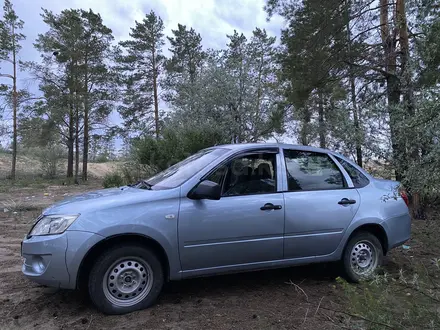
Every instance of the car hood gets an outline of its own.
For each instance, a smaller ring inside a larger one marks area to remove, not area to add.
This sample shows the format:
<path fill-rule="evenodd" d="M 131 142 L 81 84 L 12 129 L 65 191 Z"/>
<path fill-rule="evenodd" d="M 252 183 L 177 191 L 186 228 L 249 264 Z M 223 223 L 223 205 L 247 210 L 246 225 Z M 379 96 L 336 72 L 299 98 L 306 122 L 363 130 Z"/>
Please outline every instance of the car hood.
<path fill-rule="evenodd" d="M 109 208 L 125 205 L 151 201 L 166 198 L 171 192 L 167 190 L 148 190 L 129 187 L 121 187 L 119 188 L 111 188 L 94 191 L 70 197 L 58 202 L 47 208 L 42 213 L 46 215 L 51 214 L 79 214 L 86 211 Z"/>

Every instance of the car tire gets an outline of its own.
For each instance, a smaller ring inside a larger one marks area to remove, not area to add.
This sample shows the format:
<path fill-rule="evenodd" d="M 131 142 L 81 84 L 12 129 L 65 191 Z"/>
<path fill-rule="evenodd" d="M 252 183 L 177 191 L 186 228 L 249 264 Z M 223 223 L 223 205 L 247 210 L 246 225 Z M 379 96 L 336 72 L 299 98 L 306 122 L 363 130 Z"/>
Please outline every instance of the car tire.
<path fill-rule="evenodd" d="M 138 310 L 147 308 L 154 304 L 162 289 L 164 281 L 164 273 L 162 264 L 154 252 L 147 248 L 137 245 L 127 245 L 126 244 L 116 246 L 105 252 L 97 259 L 92 268 L 89 276 L 88 289 L 90 297 L 95 306 L 103 313 L 113 315 L 129 313 Z"/>
<path fill-rule="evenodd" d="M 345 248 L 342 260 L 342 265 L 345 279 L 350 282 L 357 283 L 363 280 L 367 280 L 372 278 L 382 264 L 383 256 L 383 248 L 381 243 L 376 236 L 368 232 L 358 232 L 349 240 Z"/>

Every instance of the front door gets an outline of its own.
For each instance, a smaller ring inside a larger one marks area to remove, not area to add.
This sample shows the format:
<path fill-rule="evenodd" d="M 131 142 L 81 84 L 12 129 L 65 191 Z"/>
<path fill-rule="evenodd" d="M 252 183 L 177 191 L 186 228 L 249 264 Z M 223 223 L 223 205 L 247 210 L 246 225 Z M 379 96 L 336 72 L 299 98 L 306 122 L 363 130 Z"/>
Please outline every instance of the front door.
<path fill-rule="evenodd" d="M 278 191 L 280 179 L 279 174 L 279 155 L 277 151 L 266 152 L 255 152 L 239 155 L 220 166 L 209 175 L 206 179 L 219 183 L 222 187 L 222 196 L 220 200 L 192 200 L 184 196 L 181 200 L 178 229 L 179 237 L 179 248 L 182 270 L 186 272 L 209 271 L 218 268 L 226 268 L 241 265 L 283 259 L 284 205 L 283 193 Z"/>
<path fill-rule="evenodd" d="M 284 150 L 285 169 L 287 178 L 287 190 L 284 194 L 286 223 L 285 228 L 284 253 L 286 259 L 327 255 L 336 250 L 343 236 L 345 230 L 352 220 L 360 204 L 360 198 L 357 190 L 349 187 L 342 172 L 328 154 L 296 150 Z"/>

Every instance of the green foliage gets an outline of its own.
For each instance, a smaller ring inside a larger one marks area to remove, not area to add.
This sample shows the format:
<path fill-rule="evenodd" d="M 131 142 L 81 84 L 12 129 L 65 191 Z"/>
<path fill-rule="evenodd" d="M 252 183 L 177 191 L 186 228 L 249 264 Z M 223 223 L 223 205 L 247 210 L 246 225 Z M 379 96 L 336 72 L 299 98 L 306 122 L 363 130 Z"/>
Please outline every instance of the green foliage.
<path fill-rule="evenodd" d="M 21 49 L 20 42 L 26 38 L 22 33 L 18 32 L 23 29 L 24 22 L 20 20 L 16 13 L 10 0 L 4 0 L 3 11 L 3 20 L 0 20 L 0 61 L 4 60 L 11 61 L 12 59 L 11 57 L 13 52 L 17 53 Z"/>
<path fill-rule="evenodd" d="M 56 178 L 58 174 L 58 169 L 59 163 L 65 156 L 65 151 L 61 146 L 52 144 L 47 146 L 43 148 L 35 148 L 31 153 L 39 160 L 42 172 L 44 177 L 50 179 Z"/>
<path fill-rule="evenodd" d="M 222 132 L 217 128 L 210 126 L 194 126 L 190 127 L 186 126 L 167 127 L 162 133 L 164 137 L 157 139 L 147 136 L 134 140 L 132 150 L 134 159 L 137 163 L 147 165 L 152 167 L 154 171 L 162 170 L 170 166 L 204 148 L 219 144 L 223 144 L 226 140 Z"/>
<path fill-rule="evenodd" d="M 43 101 L 38 101 L 27 109 L 26 115 L 29 119 L 44 122 L 49 127 L 51 132 L 56 132 L 58 136 L 53 138 L 66 145 L 69 153 L 68 168 L 68 176 L 73 176 L 74 145 L 76 141 L 82 141 L 84 153 L 83 159 L 87 164 L 90 136 L 90 132 L 96 129 L 103 129 L 102 125 L 106 125 L 108 117 L 114 107 L 117 96 L 115 92 L 115 77 L 109 61 L 113 56 L 112 49 L 113 34 L 111 30 L 103 24 L 101 16 L 91 11 L 69 9 L 57 14 L 47 10 L 43 10 L 42 19 L 47 25 L 48 31 L 39 35 L 34 46 L 41 54 L 42 59 L 41 63 L 35 62 L 26 63 L 26 67 L 37 80 L 40 88 L 44 95 Z"/>
<path fill-rule="evenodd" d="M 140 180 L 149 178 L 156 173 L 155 169 L 147 165 L 131 161 L 133 162 L 127 162 L 120 166 L 119 168 L 104 176 L 103 184 L 104 188 L 117 187 L 132 184 Z"/>
<path fill-rule="evenodd" d="M 119 108 L 119 112 L 124 120 L 124 125 L 126 129 L 135 130 L 139 133 L 148 133 L 153 132 L 154 122 L 154 87 L 157 82 L 163 63 L 165 59 L 162 53 L 162 49 L 165 43 L 164 38 L 164 25 L 161 18 L 152 11 L 140 22 L 135 22 L 135 27 L 131 29 L 130 36 L 132 40 L 127 40 L 120 43 L 125 53 L 117 57 L 118 69 L 121 73 L 120 77 L 124 92 L 124 96 L 123 105 Z"/>
<path fill-rule="evenodd" d="M 104 176 L 103 183 L 103 187 L 106 188 L 119 187 L 124 185 L 124 181 L 122 175 L 118 172 L 112 172 L 114 173 L 107 174 Z"/>

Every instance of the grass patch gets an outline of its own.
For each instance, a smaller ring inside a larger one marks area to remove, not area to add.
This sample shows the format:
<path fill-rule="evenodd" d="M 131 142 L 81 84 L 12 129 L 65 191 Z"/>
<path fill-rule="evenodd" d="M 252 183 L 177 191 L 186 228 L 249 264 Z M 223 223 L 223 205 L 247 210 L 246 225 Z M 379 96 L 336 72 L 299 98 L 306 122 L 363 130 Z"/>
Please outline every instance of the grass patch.
<path fill-rule="evenodd" d="M 373 280 L 356 285 L 349 284 L 338 277 L 338 283 L 344 294 L 346 299 L 348 327 L 352 329 L 367 329 L 371 330 L 386 329 L 440 329 L 440 244 L 438 238 L 440 234 L 440 224 L 436 221 L 415 221 L 413 225 L 412 238 L 408 243 L 410 250 L 398 248 L 390 253 L 388 265 L 385 273 L 376 276 Z"/>

